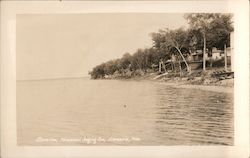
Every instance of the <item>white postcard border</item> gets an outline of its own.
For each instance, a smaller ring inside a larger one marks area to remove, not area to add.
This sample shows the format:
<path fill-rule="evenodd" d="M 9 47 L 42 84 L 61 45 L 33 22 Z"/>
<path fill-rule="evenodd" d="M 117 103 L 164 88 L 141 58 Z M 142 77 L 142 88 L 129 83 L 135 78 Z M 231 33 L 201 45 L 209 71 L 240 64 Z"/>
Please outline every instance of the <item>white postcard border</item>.
<path fill-rule="evenodd" d="M 249 6 L 247 0 L 229 1 L 222 1 L 116 1 L 48 1 L 1 1 L 1 155 L 3 158 L 8 157 L 167 157 L 233 157 L 248 157 L 249 151 L 249 59 L 249 17 Z M 235 135 L 235 146 L 126 146 L 106 146 L 98 147 L 76 146 L 17 146 L 16 143 L 16 52 L 16 14 L 69 14 L 92 13 L 119 13 L 123 12 L 138 13 L 142 12 L 153 13 L 172 13 L 195 12 L 217 12 L 234 13 L 235 38 L 235 50 L 238 54 L 235 57 L 235 92 L 234 103 Z"/>

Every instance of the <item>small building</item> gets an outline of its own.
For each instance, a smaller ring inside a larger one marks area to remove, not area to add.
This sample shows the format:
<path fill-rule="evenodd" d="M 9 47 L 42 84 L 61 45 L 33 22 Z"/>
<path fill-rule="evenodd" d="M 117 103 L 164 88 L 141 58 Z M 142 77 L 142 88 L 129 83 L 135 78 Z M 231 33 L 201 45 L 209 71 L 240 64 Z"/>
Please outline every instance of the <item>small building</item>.
<path fill-rule="evenodd" d="M 214 47 L 212 49 L 212 59 L 215 60 L 220 60 L 222 57 L 222 51 L 217 49 L 218 48 Z"/>
<path fill-rule="evenodd" d="M 193 59 L 193 61 L 202 61 L 203 59 L 203 50 L 197 50 L 191 54 Z M 205 58 L 208 59 L 208 54 L 206 51 L 205 56 Z"/>

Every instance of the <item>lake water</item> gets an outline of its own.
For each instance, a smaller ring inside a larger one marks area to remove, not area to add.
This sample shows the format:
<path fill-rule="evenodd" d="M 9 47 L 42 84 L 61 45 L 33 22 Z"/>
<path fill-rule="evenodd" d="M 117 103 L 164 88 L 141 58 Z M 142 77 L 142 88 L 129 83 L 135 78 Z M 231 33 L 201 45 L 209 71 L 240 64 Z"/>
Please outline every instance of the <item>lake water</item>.
<path fill-rule="evenodd" d="M 234 126 L 233 125 L 233 93 L 223 93 L 191 89 L 176 88 L 165 84 L 155 82 L 133 81 L 96 80 L 76 79 L 63 79 L 61 80 L 21 81 L 17 81 L 17 139 L 18 145 L 233 145 Z"/>

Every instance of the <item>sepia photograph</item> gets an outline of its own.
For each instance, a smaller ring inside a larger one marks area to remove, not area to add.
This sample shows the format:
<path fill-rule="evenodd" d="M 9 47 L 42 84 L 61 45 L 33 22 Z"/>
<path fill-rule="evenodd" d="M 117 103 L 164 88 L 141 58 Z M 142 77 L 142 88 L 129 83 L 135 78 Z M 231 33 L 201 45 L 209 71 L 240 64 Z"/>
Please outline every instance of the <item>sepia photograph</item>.
<path fill-rule="evenodd" d="M 122 145 L 129 146 L 162 145 L 166 146 L 181 145 L 234 145 L 234 109 L 233 105 L 234 69 L 234 47 L 233 43 L 234 31 L 232 14 L 216 13 L 107 13 L 101 14 L 94 13 L 90 14 L 71 14 L 27 15 L 23 14 L 17 15 L 16 31 L 17 37 L 16 43 L 17 95 L 17 145 Z"/>
<path fill-rule="evenodd" d="M 249 2 L 229 0 L 200 1 L 186 0 L 171 1 L 165 0 L 159 1 L 129 0 L 105 1 L 101 0 L 93 1 L 56 0 L 40 1 L 0 1 L 0 102 L 1 106 L 0 153 L 0 158 L 29 158 L 33 157 L 44 158 L 88 157 L 97 158 L 107 157 L 114 158 L 170 158 L 248 158 L 250 152 L 249 113 Z"/>

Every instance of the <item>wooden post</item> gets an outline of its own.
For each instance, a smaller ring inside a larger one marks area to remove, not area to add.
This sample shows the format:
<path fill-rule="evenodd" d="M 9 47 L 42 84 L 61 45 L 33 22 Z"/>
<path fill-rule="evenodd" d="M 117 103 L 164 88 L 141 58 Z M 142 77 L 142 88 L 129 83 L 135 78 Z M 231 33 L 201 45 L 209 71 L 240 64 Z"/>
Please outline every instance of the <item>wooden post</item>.
<path fill-rule="evenodd" d="M 206 69 L 206 60 L 205 56 L 206 50 L 206 37 L 204 32 L 203 37 L 204 41 L 203 54 L 203 71 L 207 70 Z"/>
<path fill-rule="evenodd" d="M 180 77 L 182 76 L 181 63 L 179 59 L 179 65 Z"/>
<path fill-rule="evenodd" d="M 159 72 L 161 72 L 161 62 L 159 62 Z"/>
<path fill-rule="evenodd" d="M 173 72 L 174 70 L 173 61 L 171 59 L 171 66 Z"/>
<path fill-rule="evenodd" d="M 174 67 L 174 73 L 176 76 L 176 61 L 173 63 Z"/>
<path fill-rule="evenodd" d="M 164 71 L 165 73 L 166 71 L 166 66 L 164 62 L 162 60 L 162 64 Z"/>
<path fill-rule="evenodd" d="M 225 66 L 225 71 L 227 71 L 227 57 L 226 44 L 224 44 L 224 52 Z"/>

